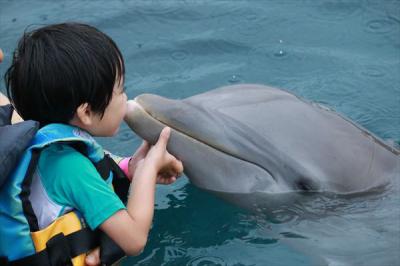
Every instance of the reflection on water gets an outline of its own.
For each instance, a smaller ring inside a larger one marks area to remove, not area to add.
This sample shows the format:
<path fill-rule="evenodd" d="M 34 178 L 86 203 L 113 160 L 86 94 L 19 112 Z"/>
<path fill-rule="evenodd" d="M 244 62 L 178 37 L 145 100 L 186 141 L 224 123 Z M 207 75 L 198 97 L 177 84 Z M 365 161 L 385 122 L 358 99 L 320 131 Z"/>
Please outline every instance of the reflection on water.
<path fill-rule="evenodd" d="M 214 1 L 210 0 L 94 1 L 48 1 L 0 0 L 0 47 L 5 51 L 5 62 L 0 65 L 0 75 L 4 74 L 18 37 L 28 25 L 69 21 L 82 21 L 95 25 L 115 39 L 126 60 L 126 84 L 128 96 L 132 98 L 141 93 L 150 92 L 173 98 L 183 98 L 228 84 L 247 83 L 261 83 L 284 88 L 304 98 L 327 106 L 350 118 L 391 144 L 400 143 L 400 6 L 397 0 L 374 1 L 312 0 L 290 1 Z M 351 197 L 340 197 L 336 195 L 311 195 L 300 198 L 291 205 L 278 205 L 274 208 L 265 209 L 259 204 L 257 213 L 251 213 L 192 186 L 185 178 L 170 186 L 158 186 L 154 224 L 148 244 L 142 255 L 125 260 L 124 265 L 373 265 L 394 265 L 400 261 L 400 194 L 397 182 L 379 192 Z M 105 148 L 117 154 L 130 155 L 141 142 L 124 124 L 114 139 L 99 139 Z"/>

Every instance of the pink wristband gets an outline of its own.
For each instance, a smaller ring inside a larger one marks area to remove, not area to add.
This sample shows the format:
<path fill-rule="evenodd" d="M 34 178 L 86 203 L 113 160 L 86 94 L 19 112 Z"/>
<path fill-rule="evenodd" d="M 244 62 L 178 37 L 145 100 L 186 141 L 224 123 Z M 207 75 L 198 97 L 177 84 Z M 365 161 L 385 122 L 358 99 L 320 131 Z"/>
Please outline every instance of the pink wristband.
<path fill-rule="evenodd" d="M 118 163 L 120 164 L 118 164 L 121 169 L 125 174 L 127 177 L 129 174 L 129 162 L 131 158 L 132 157 L 128 157 L 123 159 Z"/>

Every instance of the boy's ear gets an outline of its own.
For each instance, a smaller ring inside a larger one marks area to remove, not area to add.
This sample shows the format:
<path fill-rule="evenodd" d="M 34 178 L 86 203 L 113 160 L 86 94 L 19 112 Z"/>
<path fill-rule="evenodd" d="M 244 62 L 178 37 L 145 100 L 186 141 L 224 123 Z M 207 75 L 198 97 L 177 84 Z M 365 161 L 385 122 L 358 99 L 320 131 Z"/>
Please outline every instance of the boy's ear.
<path fill-rule="evenodd" d="M 88 103 L 82 103 L 76 110 L 75 119 L 76 121 L 74 122 L 77 122 L 83 126 L 91 126 L 93 121 L 93 113 Z"/>

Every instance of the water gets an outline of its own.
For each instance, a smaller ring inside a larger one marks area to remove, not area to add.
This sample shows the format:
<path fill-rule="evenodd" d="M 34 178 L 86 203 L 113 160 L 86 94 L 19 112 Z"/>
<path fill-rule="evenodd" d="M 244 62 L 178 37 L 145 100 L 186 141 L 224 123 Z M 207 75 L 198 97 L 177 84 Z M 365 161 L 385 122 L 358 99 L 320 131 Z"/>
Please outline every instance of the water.
<path fill-rule="evenodd" d="M 127 67 L 126 84 L 129 98 L 147 92 L 175 98 L 183 98 L 228 84 L 247 83 L 259 83 L 284 88 L 304 98 L 327 106 L 350 118 L 393 145 L 400 145 L 400 0 L 352 0 L 220 1 L 162 0 L 142 1 L 32 1 L 0 0 L 0 47 L 5 51 L 5 62 L 0 65 L 0 75 L 4 74 L 17 40 L 27 25 L 53 23 L 68 20 L 90 23 L 109 34 L 118 44 L 125 58 Z M 400 265 L 400 196 L 398 181 L 378 192 L 341 198 L 336 195 L 313 195 L 303 202 L 253 214 L 240 209 L 194 187 L 183 177 L 172 186 L 158 186 L 154 224 L 145 250 L 140 256 L 126 259 L 122 265 L 368 265 L 379 266 Z M 112 140 L 100 139 L 101 143 L 115 154 L 130 155 L 141 142 L 124 124 L 119 134 Z M 4 82 L 0 87 L 4 91 Z"/>

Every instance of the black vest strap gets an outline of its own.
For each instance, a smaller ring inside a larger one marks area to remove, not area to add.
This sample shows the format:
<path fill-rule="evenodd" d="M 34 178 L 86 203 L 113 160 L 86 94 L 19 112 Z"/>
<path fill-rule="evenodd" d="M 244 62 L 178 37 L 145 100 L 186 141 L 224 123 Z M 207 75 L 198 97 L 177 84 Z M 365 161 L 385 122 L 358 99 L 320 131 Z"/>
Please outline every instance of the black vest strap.
<path fill-rule="evenodd" d="M 112 171 L 114 176 L 113 181 L 113 187 L 115 192 L 120 198 L 123 202 L 126 202 L 128 193 L 129 191 L 130 182 L 128 178 L 127 178 L 125 174 L 116 162 L 107 154 L 105 154 L 103 159 L 98 162 L 94 164 L 97 170 L 105 181 L 109 176 L 110 171 Z"/>
<path fill-rule="evenodd" d="M 128 179 L 125 174 L 114 160 L 107 154 L 105 154 L 102 160 L 95 164 L 97 171 L 102 175 L 103 179 L 108 179 L 111 170 L 113 173 L 113 184 L 114 192 L 120 197 L 121 201 L 126 202 L 129 191 L 130 183 Z M 110 265 L 125 256 L 125 252 L 109 237 L 105 234 L 103 232 L 100 236 L 100 258 L 103 265 Z"/>
<path fill-rule="evenodd" d="M 13 261 L 9 261 L 3 257 L 0 260 L 0 266 L 35 266 L 39 265 L 44 266 L 72 265 L 71 259 L 92 249 L 99 245 L 99 231 L 91 231 L 88 227 L 65 236 L 61 233 L 54 236 L 47 242 L 46 247 L 43 251 L 21 259 Z"/>
<path fill-rule="evenodd" d="M 39 230 L 38 222 L 29 198 L 31 190 L 31 185 L 34 174 L 36 170 L 40 155 L 42 150 L 40 149 L 33 149 L 31 159 L 29 164 L 23 181 L 21 187 L 20 199 L 21 199 L 24 215 L 28 222 L 31 232 L 35 232 Z"/>
<path fill-rule="evenodd" d="M 113 187 L 115 192 L 123 202 L 127 202 L 128 191 L 129 193 L 130 182 L 128 178 L 127 178 L 125 174 L 119 166 L 108 154 L 104 154 L 104 158 L 95 163 L 93 163 L 96 169 L 104 181 L 108 179 L 111 171 L 113 172 Z M 72 142 L 71 143 L 67 143 L 75 149 L 82 154 L 87 157 L 85 146 L 82 142 Z"/>

